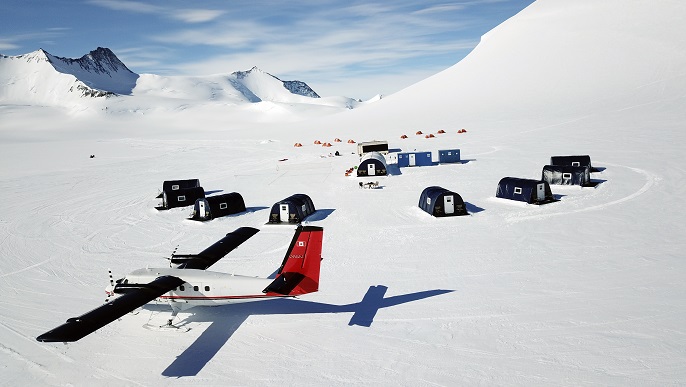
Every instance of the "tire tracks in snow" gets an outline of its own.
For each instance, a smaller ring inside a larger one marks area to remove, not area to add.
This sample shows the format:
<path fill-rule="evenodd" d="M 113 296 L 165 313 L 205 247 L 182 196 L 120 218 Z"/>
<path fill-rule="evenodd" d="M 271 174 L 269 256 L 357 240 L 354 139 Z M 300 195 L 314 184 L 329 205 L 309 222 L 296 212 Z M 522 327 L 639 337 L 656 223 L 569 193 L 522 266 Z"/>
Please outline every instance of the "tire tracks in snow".
<path fill-rule="evenodd" d="M 0 278 L 3 278 L 17 274 L 30 270 L 43 265 L 52 261 L 56 258 L 52 257 L 48 259 L 29 266 L 24 268 L 0 275 Z"/>

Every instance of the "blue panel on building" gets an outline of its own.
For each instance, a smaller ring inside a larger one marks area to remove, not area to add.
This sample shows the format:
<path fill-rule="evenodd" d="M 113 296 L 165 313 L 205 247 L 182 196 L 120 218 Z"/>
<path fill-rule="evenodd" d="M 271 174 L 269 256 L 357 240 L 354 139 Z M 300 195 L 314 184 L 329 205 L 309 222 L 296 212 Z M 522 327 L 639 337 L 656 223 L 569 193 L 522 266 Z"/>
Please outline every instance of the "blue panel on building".
<path fill-rule="evenodd" d="M 448 150 L 439 150 L 439 163 L 457 163 L 461 161 L 460 158 L 460 150 L 458 149 L 452 149 Z"/>
<path fill-rule="evenodd" d="M 398 162 L 398 167 L 423 166 L 429 166 L 433 165 L 431 152 L 415 152 L 399 153 L 397 158 Z"/>

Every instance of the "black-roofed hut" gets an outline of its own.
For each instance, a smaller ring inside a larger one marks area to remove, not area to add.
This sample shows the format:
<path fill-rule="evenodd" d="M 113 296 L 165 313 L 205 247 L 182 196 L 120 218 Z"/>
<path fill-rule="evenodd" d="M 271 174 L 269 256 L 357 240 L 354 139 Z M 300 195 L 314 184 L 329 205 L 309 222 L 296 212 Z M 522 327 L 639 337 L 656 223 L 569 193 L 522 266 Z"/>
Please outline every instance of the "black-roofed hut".
<path fill-rule="evenodd" d="M 385 157 L 381 153 L 377 152 L 370 152 L 362 156 L 360 163 L 357 169 L 357 177 L 374 176 L 383 176 L 387 175 L 387 163 Z"/>
<path fill-rule="evenodd" d="M 497 186 L 496 197 L 501 198 L 525 202 L 531 204 L 542 204 L 554 202 L 555 199 L 548 183 L 541 180 L 514 178 L 513 177 L 506 177 L 501 179 Z"/>
<path fill-rule="evenodd" d="M 163 191 L 163 198 L 162 209 L 168 209 L 193 205 L 198 198 L 205 198 L 205 193 L 203 187 L 194 187 L 192 188 L 181 188 L 177 190 Z"/>
<path fill-rule="evenodd" d="M 242 196 L 236 192 L 235 192 L 196 199 L 191 219 L 202 221 L 209 220 L 246 211 L 245 203 Z"/>
<path fill-rule="evenodd" d="M 580 167 L 587 166 L 591 172 L 598 172 L 598 169 L 594 168 L 591 164 L 591 159 L 589 155 L 573 155 L 571 156 L 552 156 L 551 158 L 550 165 L 561 166 L 573 166 Z"/>
<path fill-rule="evenodd" d="M 300 223 L 308 216 L 312 214 L 316 211 L 314 204 L 308 195 L 302 194 L 295 194 L 278 202 L 273 205 L 269 217 L 269 223 Z"/>
<path fill-rule="evenodd" d="M 454 192 L 438 186 L 431 186 L 424 189 L 421 193 L 418 206 L 426 212 L 436 217 L 457 216 L 468 215 L 465 204 L 460 195 Z"/>
<path fill-rule="evenodd" d="M 186 179 L 184 180 L 171 180 L 163 182 L 163 187 L 162 192 L 166 191 L 168 192 L 175 191 L 180 189 L 200 187 L 199 179 Z M 162 198 L 163 193 L 158 194 L 158 198 Z"/>
<path fill-rule="evenodd" d="M 173 191 L 181 189 L 189 188 L 193 188 L 200 187 L 199 179 L 188 179 L 184 180 L 179 180 L 163 181 L 163 191 Z"/>
<path fill-rule="evenodd" d="M 542 180 L 552 185 L 568 185 L 591 186 L 590 169 L 588 166 L 555 165 L 547 165 L 543 167 L 542 174 Z"/>

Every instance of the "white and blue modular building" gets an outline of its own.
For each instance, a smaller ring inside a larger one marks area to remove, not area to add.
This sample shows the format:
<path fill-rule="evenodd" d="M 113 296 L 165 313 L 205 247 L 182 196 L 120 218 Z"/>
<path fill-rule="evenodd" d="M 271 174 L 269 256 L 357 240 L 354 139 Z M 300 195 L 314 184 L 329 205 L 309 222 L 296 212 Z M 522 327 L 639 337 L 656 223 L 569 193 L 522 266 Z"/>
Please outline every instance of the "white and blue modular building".
<path fill-rule="evenodd" d="M 414 152 L 402 152 L 397 154 L 397 161 L 398 167 L 429 166 L 433 165 L 432 152 L 428 151 L 416 151 Z M 438 161 L 440 164 L 453 163 L 457 163 L 461 162 L 460 155 L 460 149 L 447 149 L 438 151 Z"/>
<path fill-rule="evenodd" d="M 431 166 L 433 162 L 432 161 L 432 155 L 430 151 L 422 151 L 418 152 L 408 152 L 398 153 L 397 158 L 397 163 L 398 167 L 426 166 Z"/>
<path fill-rule="evenodd" d="M 449 149 L 445 150 L 438 150 L 438 160 L 440 164 L 449 163 L 457 163 L 461 162 L 460 157 L 460 149 Z"/>

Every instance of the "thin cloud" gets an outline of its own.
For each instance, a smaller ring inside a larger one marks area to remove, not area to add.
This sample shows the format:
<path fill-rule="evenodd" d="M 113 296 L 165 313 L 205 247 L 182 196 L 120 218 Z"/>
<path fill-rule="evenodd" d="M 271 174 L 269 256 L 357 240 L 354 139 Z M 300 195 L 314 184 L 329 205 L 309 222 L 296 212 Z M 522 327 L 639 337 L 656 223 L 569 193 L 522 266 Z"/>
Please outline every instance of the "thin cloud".
<path fill-rule="evenodd" d="M 70 30 L 70 28 L 55 27 L 57 28 L 48 28 L 48 29 L 35 32 L 26 33 L 0 37 L 0 50 L 6 51 L 9 50 L 14 50 L 22 47 L 21 42 L 30 41 L 34 40 L 42 43 L 43 44 L 50 45 L 55 43 L 55 39 L 64 36 L 66 32 Z"/>
<path fill-rule="evenodd" d="M 89 0 L 88 3 L 106 8 L 113 10 L 120 11 L 124 11 L 136 13 L 141 13 L 148 14 L 159 13 L 163 8 L 153 5 L 145 3 L 132 1 L 120 0 Z"/>
<path fill-rule="evenodd" d="M 213 10 L 199 9 L 186 9 L 184 10 L 175 11 L 170 13 L 170 17 L 188 23 L 202 23 L 212 21 L 222 16 L 226 11 Z"/>
<path fill-rule="evenodd" d="M 9 41 L 0 40 L 0 50 L 11 50 L 21 47 Z"/>
<path fill-rule="evenodd" d="M 155 14 L 163 17 L 180 21 L 191 24 L 209 22 L 214 20 L 226 13 L 221 10 L 199 9 L 179 9 L 171 7 L 158 6 L 140 2 L 133 1 L 109 0 L 89 0 L 90 4 L 110 9 L 110 10 L 121 11 L 143 14 Z"/>
<path fill-rule="evenodd" d="M 419 15 L 423 15 L 448 12 L 453 12 L 462 10 L 466 8 L 466 6 L 461 4 L 441 4 L 443 5 L 438 5 L 425 8 L 419 10 L 412 13 Z"/>

